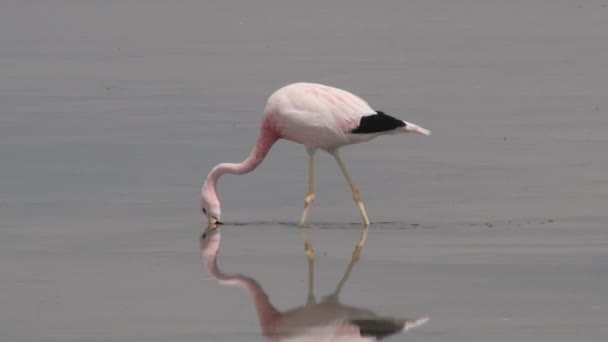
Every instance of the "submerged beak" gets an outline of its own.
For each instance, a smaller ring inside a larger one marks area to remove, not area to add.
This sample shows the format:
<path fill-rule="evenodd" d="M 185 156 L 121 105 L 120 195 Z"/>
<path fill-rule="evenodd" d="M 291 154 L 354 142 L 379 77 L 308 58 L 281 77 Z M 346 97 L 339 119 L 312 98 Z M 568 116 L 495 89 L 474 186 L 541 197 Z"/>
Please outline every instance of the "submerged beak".
<path fill-rule="evenodd" d="M 222 225 L 223 223 L 219 221 L 214 217 L 212 216 L 208 216 L 208 227 L 212 227 L 217 228 L 217 225 Z"/>
<path fill-rule="evenodd" d="M 419 126 L 418 125 L 407 122 L 406 121 L 405 131 L 408 132 L 416 133 L 428 136 L 431 134 L 430 130 L 428 130 Z"/>
<path fill-rule="evenodd" d="M 208 224 L 207 223 L 207 228 L 203 234 L 203 236 L 207 236 L 210 233 L 219 228 L 218 226 L 223 224 L 222 222 L 218 221 L 215 217 L 211 216 L 207 216 L 207 220 Z"/>

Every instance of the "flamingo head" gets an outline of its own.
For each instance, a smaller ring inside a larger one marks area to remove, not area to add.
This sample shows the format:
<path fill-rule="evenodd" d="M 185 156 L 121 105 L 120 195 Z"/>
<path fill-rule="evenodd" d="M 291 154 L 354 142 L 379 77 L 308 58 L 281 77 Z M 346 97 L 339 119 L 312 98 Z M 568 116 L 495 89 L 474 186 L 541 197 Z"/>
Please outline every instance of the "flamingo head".
<path fill-rule="evenodd" d="M 201 196 L 201 210 L 203 214 L 207 217 L 209 226 L 214 226 L 222 224 L 221 220 L 221 208 L 219 199 L 216 191 L 213 186 L 211 186 L 206 182 L 202 189 Z"/>

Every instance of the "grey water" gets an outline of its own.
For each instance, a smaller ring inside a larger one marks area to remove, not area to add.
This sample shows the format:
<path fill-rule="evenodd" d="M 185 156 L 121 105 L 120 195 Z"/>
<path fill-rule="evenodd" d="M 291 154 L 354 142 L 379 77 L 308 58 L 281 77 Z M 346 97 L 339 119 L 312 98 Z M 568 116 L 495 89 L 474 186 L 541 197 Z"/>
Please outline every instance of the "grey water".
<path fill-rule="evenodd" d="M 256 315 L 246 291 L 219 285 L 206 274 L 198 252 L 198 238 L 205 222 L 199 210 L 198 194 L 206 173 L 218 162 L 243 160 L 252 148 L 266 98 L 277 88 L 295 81 L 320 82 L 344 88 L 366 99 L 372 107 L 432 130 L 431 137 L 394 136 L 343 149 L 342 156 L 360 190 L 373 226 L 362 256 L 342 294 L 343 301 L 395 316 L 430 316 L 429 323 L 392 340 L 443 341 L 605 341 L 608 334 L 608 82 L 608 1 L 511 1 L 235 1 L 85 0 L 21 1 L 0 1 L 0 341 L 262 341 Z M 220 180 L 224 226 L 220 262 L 224 271 L 245 273 L 258 280 L 280 310 L 304 304 L 306 297 L 306 260 L 297 224 L 306 191 L 306 153 L 300 145 L 279 141 L 259 168 L 245 176 L 226 176 Z M 330 293 L 346 267 L 360 230 L 358 213 L 342 175 L 332 159 L 320 153 L 316 167 L 316 200 L 310 214 L 310 235 L 317 254 L 316 290 L 321 295 Z"/>

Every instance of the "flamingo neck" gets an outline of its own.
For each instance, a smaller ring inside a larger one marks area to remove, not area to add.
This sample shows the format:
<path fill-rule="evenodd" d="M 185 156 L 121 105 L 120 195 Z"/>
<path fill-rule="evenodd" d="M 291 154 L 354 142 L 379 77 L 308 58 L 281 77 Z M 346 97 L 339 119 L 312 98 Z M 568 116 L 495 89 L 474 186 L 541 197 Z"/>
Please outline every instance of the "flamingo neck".
<path fill-rule="evenodd" d="M 263 124 L 255 146 L 247 158 L 243 161 L 239 163 L 222 163 L 217 165 L 209 172 L 202 189 L 202 196 L 209 196 L 217 201 L 217 205 L 219 206 L 219 195 L 217 191 L 217 182 L 222 175 L 227 173 L 241 175 L 251 172 L 259 166 L 273 145 L 280 137 L 269 120 L 265 120 Z"/>
<path fill-rule="evenodd" d="M 217 254 L 210 257 L 205 257 L 205 263 L 209 274 L 221 284 L 235 286 L 241 286 L 248 290 L 253 300 L 262 331 L 265 336 L 269 336 L 273 333 L 275 324 L 281 314 L 270 301 L 268 296 L 257 281 L 251 278 L 241 274 L 236 274 L 228 275 L 221 272 L 218 267 L 217 262 Z"/>

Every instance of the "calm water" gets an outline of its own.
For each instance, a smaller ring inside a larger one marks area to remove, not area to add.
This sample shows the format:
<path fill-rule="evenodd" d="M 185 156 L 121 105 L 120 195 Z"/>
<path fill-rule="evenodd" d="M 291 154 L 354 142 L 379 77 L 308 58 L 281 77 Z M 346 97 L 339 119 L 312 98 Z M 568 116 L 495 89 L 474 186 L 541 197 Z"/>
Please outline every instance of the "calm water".
<path fill-rule="evenodd" d="M 344 149 L 343 157 L 362 193 L 373 226 L 363 257 L 341 295 L 344 302 L 399 316 L 431 315 L 430 323 L 400 338 L 421 341 L 604 341 L 608 333 L 608 263 L 608 152 L 608 43 L 608 7 L 601 1 L 409 1 L 362 2 L 226 1 L 217 4 L 195 1 L 2 1 L 0 7 L 0 338 L 12 341 L 260 341 L 257 319 L 246 291 L 220 286 L 206 275 L 197 248 L 203 221 L 198 208 L 198 194 L 207 171 L 219 161 L 241 161 L 253 146 L 266 97 L 282 85 L 301 80 L 331 84 L 355 92 L 374 107 L 432 130 L 432 137 L 406 136 L 380 138 L 369 143 Z M 284 309 L 304 304 L 306 296 L 306 262 L 300 235 L 293 225 L 300 215 L 306 190 L 306 152 L 296 144 L 283 141 L 275 146 L 266 160 L 253 174 L 221 178 L 220 187 L 225 222 L 220 263 L 226 272 L 243 272 L 259 280 L 277 307 Z M 331 158 L 319 154 L 316 179 L 317 197 L 309 218 L 317 256 L 317 288 L 320 296 L 331 292 L 343 271 L 358 236 L 358 213 L 339 170 Z"/>

